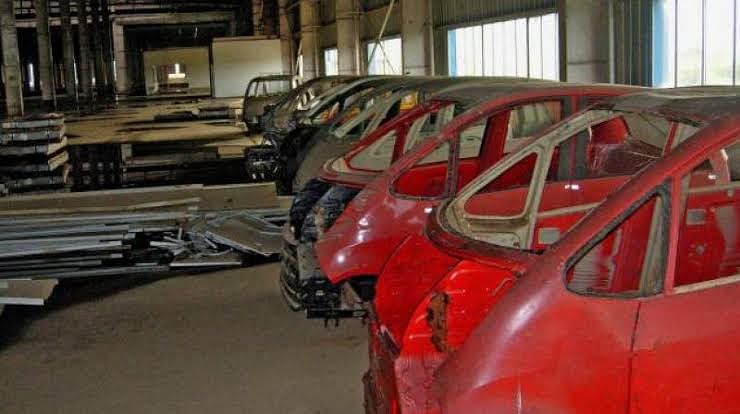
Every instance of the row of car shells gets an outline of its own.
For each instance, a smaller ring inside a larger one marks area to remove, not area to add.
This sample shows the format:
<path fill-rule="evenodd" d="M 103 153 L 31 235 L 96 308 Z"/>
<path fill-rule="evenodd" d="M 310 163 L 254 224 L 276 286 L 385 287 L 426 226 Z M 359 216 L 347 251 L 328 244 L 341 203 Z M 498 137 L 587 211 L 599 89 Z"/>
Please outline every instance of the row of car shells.
<path fill-rule="evenodd" d="M 362 317 L 368 319 L 370 365 L 364 378 L 368 412 L 681 412 L 731 411 L 740 405 L 740 359 L 734 351 L 740 343 L 740 217 L 738 190 L 740 183 L 740 87 L 702 87 L 654 90 L 617 85 L 584 85 L 509 78 L 466 79 L 422 78 L 387 89 L 361 111 L 347 104 L 326 119 L 327 131 L 356 131 L 350 149 L 330 160 L 297 192 L 286 231 L 280 282 L 292 308 L 320 318 Z M 377 119 L 369 128 L 357 128 Z"/>

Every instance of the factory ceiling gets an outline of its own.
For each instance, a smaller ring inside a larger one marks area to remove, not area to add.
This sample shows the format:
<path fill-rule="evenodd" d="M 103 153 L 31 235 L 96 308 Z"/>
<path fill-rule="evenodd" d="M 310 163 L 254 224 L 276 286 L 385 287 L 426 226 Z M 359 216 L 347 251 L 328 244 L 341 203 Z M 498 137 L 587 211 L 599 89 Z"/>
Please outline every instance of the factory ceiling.
<path fill-rule="evenodd" d="M 122 15 L 160 13 L 191 13 L 215 11 L 227 11 L 234 10 L 240 6 L 248 2 L 248 0 L 221 0 L 217 1 L 207 0 L 108 0 L 108 4 L 113 15 Z M 33 0 L 15 0 L 16 19 L 33 19 L 35 15 Z M 49 0 L 50 14 L 53 18 L 59 15 L 59 0 Z M 73 14 L 76 14 L 77 0 L 70 0 L 71 9 Z"/>

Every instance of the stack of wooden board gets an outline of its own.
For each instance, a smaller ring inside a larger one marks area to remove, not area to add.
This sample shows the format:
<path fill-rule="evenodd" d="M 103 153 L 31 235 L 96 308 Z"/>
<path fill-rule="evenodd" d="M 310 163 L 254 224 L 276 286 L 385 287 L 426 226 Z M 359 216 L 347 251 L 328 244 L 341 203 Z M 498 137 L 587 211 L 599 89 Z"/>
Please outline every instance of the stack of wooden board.
<path fill-rule="evenodd" d="M 69 186 L 69 156 L 66 150 L 67 144 L 65 129 L 64 116 L 57 114 L 48 114 L 16 120 L 8 120 L 0 123 L 0 195 L 4 195 L 35 192 L 66 191 Z"/>

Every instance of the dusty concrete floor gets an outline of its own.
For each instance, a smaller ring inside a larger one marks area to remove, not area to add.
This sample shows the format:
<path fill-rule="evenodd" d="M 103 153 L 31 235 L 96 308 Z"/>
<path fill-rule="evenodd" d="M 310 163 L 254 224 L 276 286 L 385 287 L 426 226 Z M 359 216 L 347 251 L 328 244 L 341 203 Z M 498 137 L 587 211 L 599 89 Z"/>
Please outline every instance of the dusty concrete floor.
<path fill-rule="evenodd" d="M 365 330 L 359 322 L 351 321 L 327 332 L 322 322 L 305 320 L 302 315 L 289 312 L 283 303 L 276 285 L 277 263 L 204 275 L 172 278 L 104 294 L 91 294 L 31 315 L 7 311 L 0 319 L 0 330 L 6 330 L 0 339 L 0 411 L 7 413 L 151 412 L 206 413 L 362 413 L 362 393 L 361 376 L 367 365 Z"/>

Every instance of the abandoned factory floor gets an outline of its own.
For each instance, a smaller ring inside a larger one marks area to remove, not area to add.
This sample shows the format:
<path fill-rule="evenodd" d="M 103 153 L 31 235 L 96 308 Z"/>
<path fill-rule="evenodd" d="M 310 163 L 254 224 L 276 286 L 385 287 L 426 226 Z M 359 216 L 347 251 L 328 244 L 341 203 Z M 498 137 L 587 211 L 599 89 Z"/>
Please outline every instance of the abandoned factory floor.
<path fill-rule="evenodd" d="M 359 321 L 347 321 L 337 328 L 325 329 L 322 321 L 306 321 L 302 314 L 288 311 L 280 295 L 276 280 L 278 265 L 273 263 L 215 273 L 172 278 L 130 286 L 113 288 L 101 293 L 87 287 L 63 287 L 61 294 L 74 296 L 44 310 L 6 310 L 0 318 L 0 409 L 3 413 L 158 412 L 201 413 L 358 413 L 363 411 L 361 376 L 367 366 L 366 330 Z"/>

